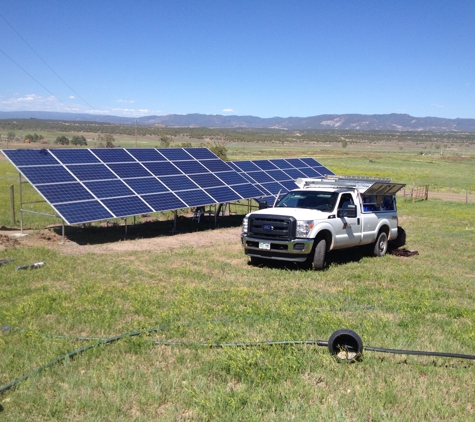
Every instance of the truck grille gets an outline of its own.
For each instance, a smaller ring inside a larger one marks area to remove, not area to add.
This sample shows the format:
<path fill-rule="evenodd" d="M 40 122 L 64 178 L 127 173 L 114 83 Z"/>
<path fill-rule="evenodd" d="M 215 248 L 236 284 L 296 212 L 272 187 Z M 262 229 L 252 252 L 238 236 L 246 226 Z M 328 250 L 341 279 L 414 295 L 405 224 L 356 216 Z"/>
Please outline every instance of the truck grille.
<path fill-rule="evenodd" d="M 249 236 L 265 239 L 284 240 L 290 240 L 295 237 L 296 227 L 296 218 L 288 216 L 277 217 L 274 215 L 259 215 L 249 217 Z"/>

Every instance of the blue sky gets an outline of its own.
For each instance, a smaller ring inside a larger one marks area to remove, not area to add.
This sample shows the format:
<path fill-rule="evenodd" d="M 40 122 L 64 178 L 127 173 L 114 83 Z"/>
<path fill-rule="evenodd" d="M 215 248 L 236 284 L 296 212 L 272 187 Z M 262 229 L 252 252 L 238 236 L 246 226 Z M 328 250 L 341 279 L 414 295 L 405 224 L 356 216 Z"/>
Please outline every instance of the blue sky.
<path fill-rule="evenodd" d="M 115 0 L 0 0 L 0 111 L 33 110 L 74 112 L 131 116 L 196 113 L 269 117 L 307 116 L 350 113 L 369 114 L 404 113 L 419 117 L 475 118 L 475 1 L 383 0 L 224 1 L 144 0 L 125 1 Z"/>

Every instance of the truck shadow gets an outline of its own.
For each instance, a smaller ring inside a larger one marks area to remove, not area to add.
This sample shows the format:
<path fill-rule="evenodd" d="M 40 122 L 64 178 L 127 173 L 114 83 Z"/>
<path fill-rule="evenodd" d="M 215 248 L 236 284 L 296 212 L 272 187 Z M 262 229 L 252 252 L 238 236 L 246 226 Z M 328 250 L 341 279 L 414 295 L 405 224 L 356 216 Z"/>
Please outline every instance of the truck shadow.
<path fill-rule="evenodd" d="M 373 257 L 371 248 L 367 246 L 360 246 L 351 248 L 331 251 L 327 253 L 325 268 L 323 271 L 327 270 L 332 266 L 346 265 L 346 264 L 359 262 L 364 258 Z M 310 263 L 301 263 L 262 259 L 256 266 L 297 271 L 304 270 L 312 270 Z M 389 247 L 387 254 L 394 248 Z"/>

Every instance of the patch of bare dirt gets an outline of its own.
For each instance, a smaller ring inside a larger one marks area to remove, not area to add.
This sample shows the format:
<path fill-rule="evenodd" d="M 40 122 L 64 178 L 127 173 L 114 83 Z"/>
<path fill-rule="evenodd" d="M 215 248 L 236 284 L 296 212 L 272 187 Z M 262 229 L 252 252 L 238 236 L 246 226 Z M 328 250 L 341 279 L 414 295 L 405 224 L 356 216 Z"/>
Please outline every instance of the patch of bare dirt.
<path fill-rule="evenodd" d="M 44 230 L 35 232 L 31 232 L 26 236 L 19 239 L 15 239 L 6 235 L 0 235 L 0 241 L 9 242 L 14 245 L 44 246 L 55 250 L 63 254 L 71 255 L 91 253 L 96 254 L 106 254 L 126 252 L 157 251 L 180 248 L 184 246 L 196 248 L 213 247 L 223 247 L 219 245 L 231 243 L 236 244 L 240 242 L 241 227 L 232 227 L 198 232 L 182 233 L 170 235 L 159 235 L 155 237 L 141 238 L 130 238 L 126 240 L 122 240 L 101 241 L 101 243 L 91 244 L 81 244 L 74 241 L 72 236 L 70 237 L 66 236 L 64 244 L 62 241 L 62 235 L 50 230 Z"/>
<path fill-rule="evenodd" d="M 0 234 L 0 249 L 14 248 L 20 245 L 20 243 L 17 239 L 10 236 L 4 234 Z"/>

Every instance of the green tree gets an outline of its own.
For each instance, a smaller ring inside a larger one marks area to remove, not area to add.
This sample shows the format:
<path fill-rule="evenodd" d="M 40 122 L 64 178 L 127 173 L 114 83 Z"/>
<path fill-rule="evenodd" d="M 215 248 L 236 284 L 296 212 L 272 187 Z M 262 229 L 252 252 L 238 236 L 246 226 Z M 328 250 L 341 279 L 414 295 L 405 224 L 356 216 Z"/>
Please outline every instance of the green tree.
<path fill-rule="evenodd" d="M 105 143 L 105 147 L 108 148 L 114 148 L 115 146 L 115 141 L 114 137 L 110 134 L 106 134 L 102 139 Z"/>
<path fill-rule="evenodd" d="M 170 147 L 171 141 L 170 137 L 165 135 L 162 135 L 160 138 L 160 147 L 162 148 L 166 148 Z"/>
<path fill-rule="evenodd" d="M 12 141 L 14 140 L 16 135 L 15 136 L 15 132 L 11 131 L 10 130 L 7 134 L 7 139 L 8 141 Z"/>
<path fill-rule="evenodd" d="M 348 144 L 348 142 L 345 138 L 341 143 L 341 147 L 343 148 L 347 148 Z"/>
<path fill-rule="evenodd" d="M 224 161 L 228 161 L 227 154 L 227 149 L 225 143 L 225 141 L 221 140 L 219 141 L 215 141 L 215 143 L 210 147 L 208 147 L 208 149 Z"/>
<path fill-rule="evenodd" d="M 71 140 L 71 144 L 77 146 L 87 146 L 87 141 L 85 137 L 84 136 L 74 135 Z"/>
<path fill-rule="evenodd" d="M 60 145 L 69 145 L 69 138 L 65 137 L 67 136 L 62 135 L 57 137 L 54 143 Z"/>

